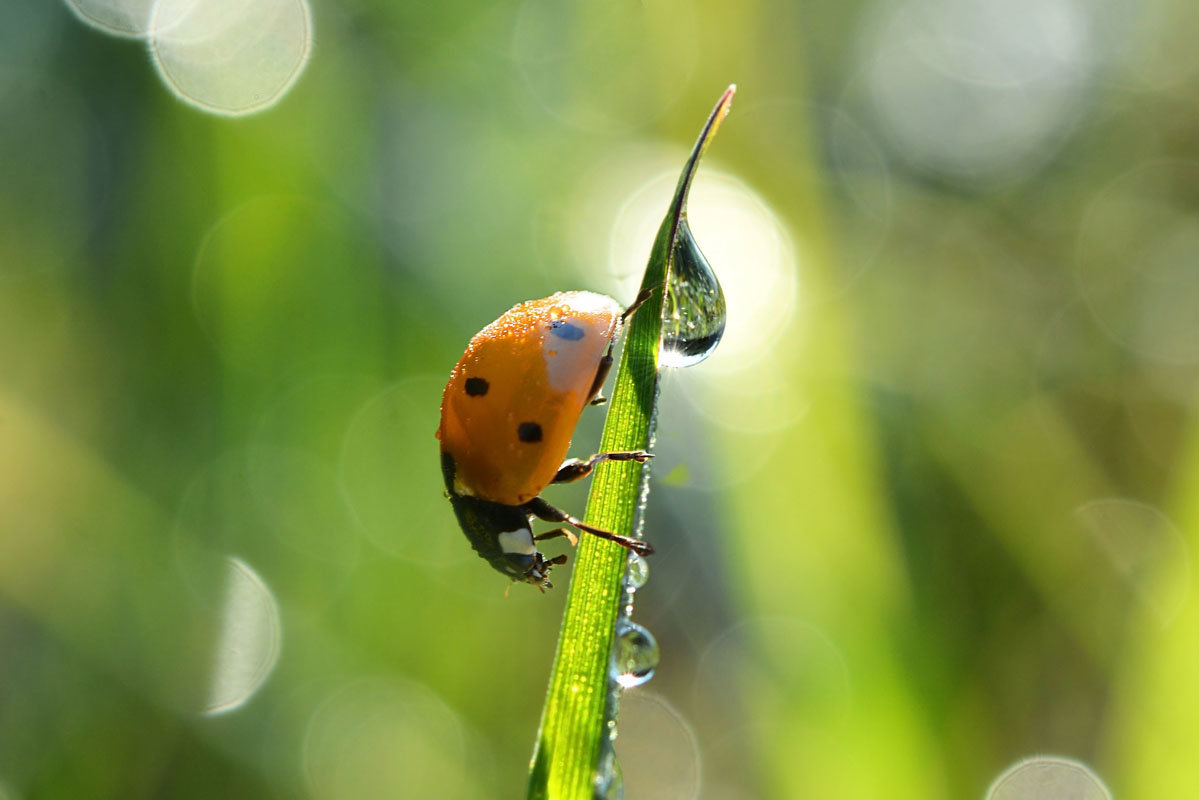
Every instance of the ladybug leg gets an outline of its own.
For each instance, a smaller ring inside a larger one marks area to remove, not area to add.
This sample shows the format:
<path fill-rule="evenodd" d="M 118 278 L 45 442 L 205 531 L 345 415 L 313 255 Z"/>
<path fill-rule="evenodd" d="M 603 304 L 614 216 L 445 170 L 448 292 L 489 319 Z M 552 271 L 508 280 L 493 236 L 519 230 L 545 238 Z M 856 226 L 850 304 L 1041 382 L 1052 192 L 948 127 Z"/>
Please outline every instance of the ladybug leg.
<path fill-rule="evenodd" d="M 528 512 L 544 520 L 554 522 L 565 522 L 581 530 L 603 539 L 609 540 L 643 556 L 651 555 L 654 551 L 652 546 L 647 542 L 615 533 L 591 526 L 553 506 L 541 498 L 537 497 L 525 504 L 524 509 Z"/>
<path fill-rule="evenodd" d="M 642 464 L 653 455 L 644 451 L 623 451 L 617 452 L 598 453 L 586 460 L 574 459 L 568 459 L 562 464 L 550 483 L 562 483 L 576 481 L 590 474 L 598 463 L 606 460 L 615 461 L 635 461 Z"/>
<path fill-rule="evenodd" d="M 607 402 L 607 399 L 598 395 L 614 363 L 613 351 L 615 343 L 615 336 L 610 343 L 606 353 L 601 359 L 592 385 L 587 395 L 590 399 L 587 404 L 598 405 Z M 642 291 L 634 301 L 621 315 L 621 325 L 624 325 L 632 314 L 651 297 L 654 290 L 650 288 Z"/>
<path fill-rule="evenodd" d="M 600 396 L 599 394 L 613 365 L 614 361 L 612 354 L 612 344 L 610 344 L 608 351 L 601 359 L 592 385 L 587 394 L 589 398 L 588 404 L 593 405 L 598 405 L 608 401 L 607 399 Z"/>
<path fill-rule="evenodd" d="M 538 535 L 533 537 L 535 541 L 544 541 L 556 538 L 564 537 L 568 539 L 572 546 L 577 546 L 578 540 L 576 535 L 567 528 L 558 528 Z M 566 558 L 565 554 L 550 560 L 546 563 L 565 563 Z M 559 557 L 562 561 L 556 561 Z"/>

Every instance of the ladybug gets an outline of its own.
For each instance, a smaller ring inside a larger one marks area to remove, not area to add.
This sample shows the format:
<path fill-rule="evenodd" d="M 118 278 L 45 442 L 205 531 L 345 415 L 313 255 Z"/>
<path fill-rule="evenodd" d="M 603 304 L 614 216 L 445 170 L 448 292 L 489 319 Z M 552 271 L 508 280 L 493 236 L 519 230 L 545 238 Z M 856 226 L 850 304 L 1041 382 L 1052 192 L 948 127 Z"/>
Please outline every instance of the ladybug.
<path fill-rule="evenodd" d="M 613 343 L 626 320 L 651 294 L 647 289 L 626 310 L 612 297 L 586 291 L 562 292 L 515 306 L 475 335 L 451 373 L 442 398 L 440 425 L 436 435 L 440 442 L 442 470 L 447 493 L 460 525 L 475 551 L 510 579 L 552 589 L 548 576 L 551 566 L 566 563 L 566 554 L 546 559 L 534 543 L 563 536 L 576 546 L 578 537 L 565 527 L 533 536 L 531 525 L 533 518 L 564 523 L 647 556 L 654 551 L 648 543 L 587 525 L 539 497 L 548 484 L 574 481 L 589 475 L 597 464 L 605 460 L 644 462 L 652 456 L 644 451 L 598 453 L 585 460 L 565 458 L 573 432 L 585 407 L 606 401 L 598 395 L 613 363 Z"/>

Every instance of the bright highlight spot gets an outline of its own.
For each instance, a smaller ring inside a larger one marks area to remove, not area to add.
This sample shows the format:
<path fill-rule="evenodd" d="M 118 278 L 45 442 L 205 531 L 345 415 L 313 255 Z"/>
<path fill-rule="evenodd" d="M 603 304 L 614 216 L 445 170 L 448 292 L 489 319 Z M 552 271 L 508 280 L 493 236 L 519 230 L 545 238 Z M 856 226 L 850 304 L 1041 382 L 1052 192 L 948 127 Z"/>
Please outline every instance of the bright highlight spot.
<path fill-rule="evenodd" d="M 767 355 L 795 312 L 798 284 L 795 252 L 787 231 L 761 198 L 734 176 L 702 168 L 695 178 L 688 206 L 688 219 L 695 238 L 724 290 L 727 309 L 727 326 L 719 345 L 700 371 L 709 374 L 741 371 Z M 612 225 L 609 244 L 609 268 L 619 287 L 617 297 L 635 297 L 649 253 L 678 179 L 678 168 L 670 168 L 628 194 Z"/>
<path fill-rule="evenodd" d="M 701 366 L 678 379 L 695 409 L 713 423 L 750 433 L 772 433 L 792 425 L 807 412 L 808 402 L 797 394 L 786 373 L 790 360 L 801 352 L 802 320 L 796 320 L 803 297 L 800 275 L 801 253 L 783 222 L 757 193 L 737 178 L 704 165 L 694 179 L 687 212 L 691 232 L 724 291 L 727 321 L 719 344 Z M 617 152 L 600 164 L 577 198 L 569 216 L 575 224 L 562 226 L 566 245 L 587 286 L 595 286 L 595 253 L 608 252 L 608 281 L 601 288 L 621 300 L 635 297 L 655 237 L 673 195 L 682 158 L 675 150 L 641 145 Z M 611 220 L 610 226 L 595 224 L 597 220 Z M 657 176 L 647 182 L 644 174 Z"/>
<path fill-rule="evenodd" d="M 311 53 L 311 20 L 306 0 L 158 0 L 152 17 L 149 44 L 152 57 L 162 79 L 180 99 L 208 112 L 239 116 L 271 106 L 294 84 Z"/>
<path fill-rule="evenodd" d="M 1043 756 L 1024 760 L 1012 766 L 995 780 L 986 796 L 987 800 L 1110 800 L 1111 794 L 1097 775 L 1081 762 L 1059 756 Z"/>
<path fill-rule="evenodd" d="M 278 607 L 272 593 L 260 577 L 246 564 L 237 558 L 229 558 L 221 626 L 215 650 L 215 661 L 207 704 L 203 713 L 214 715 L 232 711 L 247 702 L 265 682 L 275 666 L 281 647 L 281 627 Z"/>

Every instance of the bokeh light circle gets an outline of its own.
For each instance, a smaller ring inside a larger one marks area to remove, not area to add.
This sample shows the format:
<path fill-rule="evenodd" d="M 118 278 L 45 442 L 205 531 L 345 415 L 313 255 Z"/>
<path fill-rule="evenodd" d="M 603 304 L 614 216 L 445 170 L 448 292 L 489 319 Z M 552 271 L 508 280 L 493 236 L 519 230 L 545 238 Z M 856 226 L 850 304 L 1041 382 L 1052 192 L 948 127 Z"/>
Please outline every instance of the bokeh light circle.
<path fill-rule="evenodd" d="M 281 649 L 282 629 L 278 605 L 272 592 L 260 576 L 242 560 L 230 557 L 228 561 L 222 614 L 207 702 L 203 712 L 208 715 L 224 714 L 241 707 L 261 688 L 275 667 Z"/>
<path fill-rule="evenodd" d="M 207 112 L 228 115 L 243 115 L 264 109 L 276 103 L 295 82 L 309 59 L 312 41 L 311 16 L 306 0 L 158 0 L 154 6 L 148 33 L 151 56 L 163 81 L 180 99 Z"/>
<path fill-rule="evenodd" d="M 657 800 L 693 800 L 700 796 L 702 772 L 700 748 L 692 727 L 666 699 L 647 690 L 628 691 L 621 697 L 619 718 L 614 746 L 627 797 L 653 798 Z"/>
<path fill-rule="evenodd" d="M 513 28 L 511 51 L 531 95 L 556 119 L 590 133 L 625 133 L 658 118 L 683 93 L 699 56 L 695 13 L 689 0 L 644 0 L 634 3 L 574 4 L 548 0 L 524 0 Z"/>
<path fill-rule="evenodd" d="M 435 693 L 422 685 L 397 679 L 376 679 L 354 682 L 332 693 L 310 718 L 303 745 L 303 763 L 308 788 L 314 798 L 389 797 L 433 798 L 455 800 L 480 797 L 480 787 L 472 785 L 469 766 L 467 734 L 457 714 Z"/>
<path fill-rule="evenodd" d="M 285 375 L 296 380 L 313 374 L 314 370 L 347 369 L 361 357 L 362 344 L 376 330 L 377 317 L 370 313 L 376 299 L 372 255 L 356 219 L 343 213 L 341 208 L 303 196 L 267 195 L 253 197 L 225 212 L 206 233 L 198 249 L 192 276 L 192 305 L 198 321 L 222 359 L 239 370 L 256 376 Z M 351 330 L 339 326 L 341 318 L 357 321 Z"/>
<path fill-rule="evenodd" d="M 774 700 L 783 703 L 811 727 L 835 730 L 844 726 L 852 708 L 853 696 L 851 678 L 844 654 L 822 629 L 802 619 L 785 616 L 764 616 L 743 620 L 714 637 L 701 656 L 696 674 L 695 689 L 698 698 L 726 697 L 729 713 L 734 713 L 743 696 L 740 692 L 751 691 L 767 702 Z"/>
<path fill-rule="evenodd" d="M 1087 765 L 1072 759 L 1056 756 L 1039 756 L 1018 762 L 993 781 L 985 800 L 1111 800 L 1111 794 L 1100 779 Z"/>
<path fill-rule="evenodd" d="M 264 575 L 290 624 L 312 620 L 343 588 L 357 562 L 361 543 L 342 499 L 333 467 L 306 452 L 290 448 L 251 446 L 227 451 L 198 470 L 181 496 L 173 536 L 174 557 L 182 579 L 198 597 L 209 597 L 214 581 L 213 554 L 234 553 Z"/>
<path fill-rule="evenodd" d="M 372 543 L 390 555 L 418 563 L 439 566 L 462 563 L 475 557 L 460 534 L 452 530 L 454 516 L 447 500 L 438 460 L 438 446 L 433 434 L 438 429 L 440 400 L 445 380 L 425 375 L 403 380 L 378 393 L 362 404 L 351 420 L 344 435 L 339 462 L 341 485 L 359 528 Z"/>
<path fill-rule="evenodd" d="M 343 496 L 334 466 L 323 458 L 297 448 L 255 444 L 245 450 L 247 485 L 257 516 L 279 541 L 312 559 L 348 567 L 357 560 L 360 539 L 355 535 L 351 514 Z"/>
<path fill-rule="evenodd" d="M 1034 172 L 1054 154 L 1080 112 L 1094 59 L 1092 42 L 1086 35 L 1090 20 L 1073 0 L 1026 1 L 998 4 L 974 0 L 913 0 L 898 7 L 880 3 L 864 27 L 859 50 L 868 102 L 895 149 L 916 167 L 967 183 L 988 183 L 1020 179 Z"/>
<path fill-rule="evenodd" d="M 795 246 L 780 220 L 758 195 L 733 175 L 703 168 L 696 176 L 688 205 L 688 218 L 695 237 L 724 290 L 729 318 L 720 345 L 704 364 L 703 372 L 708 375 L 742 371 L 767 356 L 796 311 L 799 286 Z M 615 214 L 608 244 L 610 276 L 618 286 L 617 297 L 635 297 L 650 250 L 678 179 L 678 169 L 668 169 L 630 192 Z"/>
<path fill-rule="evenodd" d="M 1140 165 L 1107 184 L 1091 201 L 1080 225 L 1076 258 L 1078 288 L 1095 318 L 1113 340 L 1143 357 L 1176 364 L 1199 364 L 1199 268 L 1199 216 L 1190 200 L 1199 189 L 1199 162 L 1159 161 Z"/>
<path fill-rule="evenodd" d="M 100 30 L 114 35 L 134 37 L 144 36 L 150 27 L 150 22 L 156 0 L 67 0 L 67 5 L 84 22 Z M 189 0 L 194 3 L 199 0 Z"/>
<path fill-rule="evenodd" d="M 1117 497 L 1093 500 L 1080 506 L 1074 513 L 1075 518 L 1107 557 L 1115 570 L 1128 584 L 1141 604 L 1163 625 L 1171 624 L 1185 606 L 1190 590 L 1190 552 L 1185 538 L 1173 523 L 1158 509 L 1142 502 Z"/>

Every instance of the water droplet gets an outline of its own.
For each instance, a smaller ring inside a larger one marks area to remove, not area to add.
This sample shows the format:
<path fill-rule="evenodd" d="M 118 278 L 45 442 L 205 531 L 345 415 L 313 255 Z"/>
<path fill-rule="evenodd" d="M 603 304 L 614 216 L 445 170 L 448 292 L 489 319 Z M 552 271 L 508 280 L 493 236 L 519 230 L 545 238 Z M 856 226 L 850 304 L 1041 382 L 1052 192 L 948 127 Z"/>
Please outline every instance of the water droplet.
<path fill-rule="evenodd" d="M 705 360 L 713 351 L 723 335 L 726 322 L 726 302 L 719 281 L 699 247 L 684 216 L 680 222 L 673 255 L 673 263 L 663 309 L 663 329 L 660 362 L 662 366 L 679 368 L 691 366 Z"/>
<path fill-rule="evenodd" d="M 651 679 L 659 662 L 660 652 L 658 644 L 652 634 L 645 628 L 628 620 L 621 620 L 617 624 L 611 667 L 613 679 L 622 687 L 626 689 L 644 684 Z"/>
<path fill-rule="evenodd" d="M 594 781 L 594 800 L 624 800 L 624 783 L 621 768 L 612 749 L 608 746 L 600 756 Z"/>
<path fill-rule="evenodd" d="M 633 591 L 641 588 L 647 583 L 649 576 L 649 565 L 647 559 L 636 553 L 630 552 L 628 560 L 625 585 L 628 590 Z"/>

